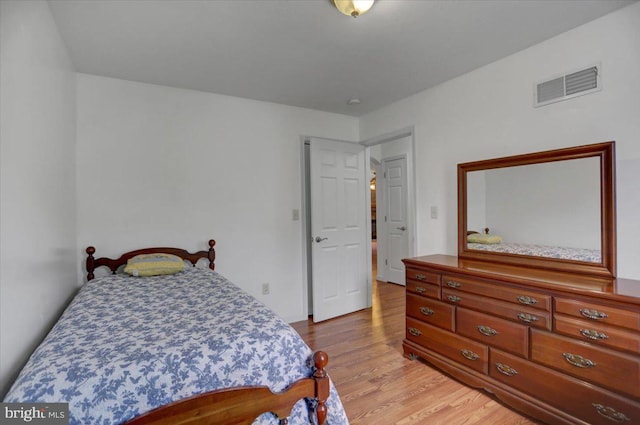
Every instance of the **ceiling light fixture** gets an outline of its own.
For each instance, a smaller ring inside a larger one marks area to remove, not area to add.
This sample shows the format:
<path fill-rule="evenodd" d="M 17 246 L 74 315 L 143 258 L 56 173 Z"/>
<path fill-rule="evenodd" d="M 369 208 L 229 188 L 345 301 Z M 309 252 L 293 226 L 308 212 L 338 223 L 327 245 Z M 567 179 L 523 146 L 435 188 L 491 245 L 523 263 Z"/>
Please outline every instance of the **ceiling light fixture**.
<path fill-rule="evenodd" d="M 355 18 L 367 12 L 373 6 L 374 0 L 333 0 L 335 7 L 342 13 L 346 15 L 351 16 Z"/>

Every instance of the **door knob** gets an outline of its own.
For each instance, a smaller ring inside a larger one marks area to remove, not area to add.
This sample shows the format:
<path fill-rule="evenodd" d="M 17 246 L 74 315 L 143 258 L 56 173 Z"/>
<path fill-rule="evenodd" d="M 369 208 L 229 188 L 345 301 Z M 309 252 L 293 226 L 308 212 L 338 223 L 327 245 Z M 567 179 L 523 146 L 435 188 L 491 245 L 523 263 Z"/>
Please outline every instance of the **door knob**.
<path fill-rule="evenodd" d="M 404 226 L 400 227 L 399 227 L 396 229 L 403 231 L 407 230 L 406 229 L 406 227 Z"/>
<path fill-rule="evenodd" d="M 325 237 L 326 238 L 320 238 L 322 237 L 318 236 L 315 238 L 315 242 L 319 243 L 324 240 L 325 240 L 329 239 Z"/>

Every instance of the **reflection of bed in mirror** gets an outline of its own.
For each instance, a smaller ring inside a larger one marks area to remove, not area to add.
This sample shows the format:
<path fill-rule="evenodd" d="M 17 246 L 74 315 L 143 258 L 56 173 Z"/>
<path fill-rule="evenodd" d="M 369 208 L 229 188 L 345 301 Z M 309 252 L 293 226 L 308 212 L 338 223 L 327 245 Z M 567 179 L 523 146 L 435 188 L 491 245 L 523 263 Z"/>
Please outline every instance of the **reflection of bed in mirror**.
<path fill-rule="evenodd" d="M 573 247 L 520 243 L 505 241 L 501 236 L 489 234 L 489 228 L 485 228 L 486 233 L 482 233 L 474 231 L 467 231 L 467 249 L 472 250 L 506 254 L 530 256 L 564 260 L 579 261 L 591 263 L 601 263 L 601 252 L 599 249 L 577 248 Z"/>
<path fill-rule="evenodd" d="M 500 253 L 541 257 L 595 263 L 601 263 L 601 257 L 600 250 L 596 249 L 575 248 L 543 245 L 502 242 L 497 244 L 468 243 L 467 247 L 472 250 L 485 251 Z"/>

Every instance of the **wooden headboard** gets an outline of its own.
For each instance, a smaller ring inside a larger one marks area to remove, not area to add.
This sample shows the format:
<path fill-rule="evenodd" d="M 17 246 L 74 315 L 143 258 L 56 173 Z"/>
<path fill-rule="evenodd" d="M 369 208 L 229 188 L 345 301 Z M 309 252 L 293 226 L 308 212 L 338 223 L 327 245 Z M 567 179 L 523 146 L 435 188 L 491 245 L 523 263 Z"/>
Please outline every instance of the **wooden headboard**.
<path fill-rule="evenodd" d="M 209 262 L 209 269 L 215 270 L 215 240 L 212 239 L 208 241 L 209 247 L 209 251 L 199 251 L 194 253 L 190 253 L 184 249 L 168 247 L 155 247 L 139 249 L 122 254 L 119 258 L 115 259 L 104 257 L 96 259 L 93 255 L 95 254 L 95 247 L 91 246 L 87 247 L 86 251 L 87 255 L 86 264 L 87 280 L 95 279 L 94 272 L 96 268 L 106 266 L 115 274 L 119 267 L 126 264 L 129 259 L 137 255 L 144 254 L 163 253 L 172 254 L 190 262 L 195 266 L 198 260 L 202 258 L 207 258 Z"/>

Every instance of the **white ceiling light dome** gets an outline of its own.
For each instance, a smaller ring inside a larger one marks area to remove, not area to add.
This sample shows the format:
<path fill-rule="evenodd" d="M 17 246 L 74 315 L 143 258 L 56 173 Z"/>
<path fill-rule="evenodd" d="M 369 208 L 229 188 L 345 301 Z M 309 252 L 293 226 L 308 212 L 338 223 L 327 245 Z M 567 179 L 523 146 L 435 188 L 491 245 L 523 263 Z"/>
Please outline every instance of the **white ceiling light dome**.
<path fill-rule="evenodd" d="M 339 11 L 347 16 L 351 16 L 355 18 L 367 12 L 374 5 L 374 0 L 333 0 L 334 4 Z"/>

